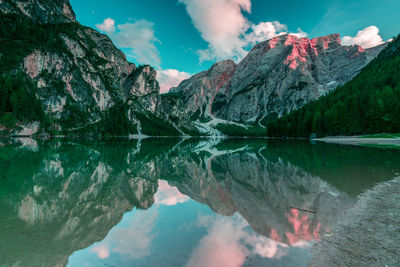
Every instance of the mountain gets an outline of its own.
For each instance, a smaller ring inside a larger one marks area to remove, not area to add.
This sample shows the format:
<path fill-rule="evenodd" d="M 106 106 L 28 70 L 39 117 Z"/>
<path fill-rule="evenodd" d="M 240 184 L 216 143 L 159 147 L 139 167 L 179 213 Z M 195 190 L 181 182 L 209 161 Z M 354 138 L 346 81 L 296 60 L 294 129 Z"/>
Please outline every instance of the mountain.
<path fill-rule="evenodd" d="M 26 1 L 18 0 L 2 0 L 0 3 L 0 9 L 1 13 L 6 14 L 10 14 L 23 15 L 27 16 L 33 20 L 37 23 L 68 23 L 77 22 L 75 14 L 68 0 L 24 0 Z"/>
<path fill-rule="evenodd" d="M 218 62 L 208 70 L 195 75 L 181 83 L 167 94 L 161 95 L 156 70 L 148 65 L 137 66 L 127 61 L 126 57 L 112 42 L 110 38 L 92 29 L 79 24 L 68 0 L 0 0 L 0 135 L 31 135 L 39 133 L 102 136 L 150 135 L 155 136 L 199 135 L 218 136 L 224 135 L 239 136 L 263 136 L 267 135 L 266 124 L 323 96 L 354 78 L 366 64 L 378 55 L 385 45 L 367 49 L 356 46 L 341 46 L 340 35 L 336 34 L 312 39 L 302 38 L 289 34 L 276 37 L 256 45 L 242 61 L 237 64 L 230 60 Z"/>
<path fill-rule="evenodd" d="M 301 109 L 293 112 L 268 126 L 268 135 L 275 136 L 308 137 L 313 134 L 317 136 L 338 135 L 351 135 L 377 133 L 396 133 L 400 132 L 400 119 L 398 115 L 400 110 L 400 37 L 397 37 L 380 53 L 378 57 L 371 62 L 352 80 L 328 95 L 323 97 L 316 101 L 305 106 Z"/>
<path fill-rule="evenodd" d="M 176 135 L 180 133 L 168 122 L 162 110 L 159 85 L 156 79 L 157 72 L 150 66 L 138 66 L 128 61 L 123 53 L 115 47 L 110 38 L 78 23 L 68 0 L 59 0 L 55 1 L 43 0 L 16 1 L 4 0 L 0 2 L 0 60 L 0 85 L 2 100 L 0 110 L 0 129 L 14 128 L 19 121 L 29 122 L 36 121 L 35 124 L 20 123 L 19 126 L 31 134 L 39 129 L 49 132 L 62 133 L 80 132 L 89 133 L 99 133 L 116 135 L 141 133 L 146 134 L 165 134 Z"/>
<path fill-rule="evenodd" d="M 193 119 L 201 121 L 208 117 L 214 117 L 225 120 L 243 123 L 253 123 L 258 122 L 265 126 L 266 122 L 273 120 L 314 100 L 328 93 L 351 79 L 384 48 L 384 45 L 368 49 L 364 49 L 357 45 L 351 46 L 342 46 L 340 36 L 336 34 L 312 39 L 298 37 L 289 34 L 275 37 L 267 41 L 257 44 L 238 65 L 231 61 L 222 61 L 215 64 L 207 71 L 199 73 L 184 81 L 169 93 L 176 98 L 175 103 L 169 99 L 167 105 L 176 104 L 170 109 L 178 115 L 183 110 Z"/>

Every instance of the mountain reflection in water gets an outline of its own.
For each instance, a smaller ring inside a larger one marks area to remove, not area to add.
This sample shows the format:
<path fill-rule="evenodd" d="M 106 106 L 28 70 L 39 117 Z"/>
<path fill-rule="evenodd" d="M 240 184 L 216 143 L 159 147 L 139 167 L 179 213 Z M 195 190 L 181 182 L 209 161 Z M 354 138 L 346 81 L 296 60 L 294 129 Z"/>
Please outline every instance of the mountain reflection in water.
<path fill-rule="evenodd" d="M 97 141 L 44 141 L 28 139 L 1 140 L 6 145 L 0 148 L 0 266 L 96 266 L 100 265 L 121 266 L 256 266 L 268 264 L 274 266 L 306 265 L 310 255 L 308 246 L 329 234 L 344 211 L 355 203 L 357 195 L 379 182 L 389 180 L 400 173 L 400 158 L 397 151 L 302 142 L 268 142 L 264 140 L 184 140 L 164 139 Z"/>

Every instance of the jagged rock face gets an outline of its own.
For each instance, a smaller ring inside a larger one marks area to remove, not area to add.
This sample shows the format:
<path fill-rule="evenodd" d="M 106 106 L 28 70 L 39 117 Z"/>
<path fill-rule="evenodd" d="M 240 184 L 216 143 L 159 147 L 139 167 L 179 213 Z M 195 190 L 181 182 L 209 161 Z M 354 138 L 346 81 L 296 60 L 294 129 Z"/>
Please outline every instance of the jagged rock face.
<path fill-rule="evenodd" d="M 132 108 L 136 111 L 142 112 L 149 111 L 154 114 L 161 113 L 161 109 L 160 105 L 161 103 L 160 92 L 160 88 L 158 83 L 156 79 L 157 73 L 154 69 L 149 66 L 146 66 L 132 73 L 126 80 L 124 85 L 126 98 L 134 98 L 136 102 L 140 104 Z"/>
<path fill-rule="evenodd" d="M 383 47 L 365 50 L 358 46 L 341 46 L 340 36 L 336 34 L 313 39 L 304 38 L 288 35 L 275 37 L 254 47 L 247 57 L 242 60 L 230 82 L 229 89 L 223 97 L 227 103 L 218 113 L 221 117 L 239 121 L 253 121 L 264 116 L 280 117 L 285 113 L 299 108 L 309 102 L 316 99 L 352 79 L 368 62 L 374 58 Z"/>
<path fill-rule="evenodd" d="M 29 1 L 0 1 L 0 11 L 6 15 L 16 13 L 24 17 L 28 16 L 34 24 L 65 22 L 56 29 L 53 33 L 57 48 L 44 42 L 39 44 L 26 55 L 18 68 L 10 70 L 11 72 L 20 70 L 27 74 L 37 87 L 36 96 L 42 103 L 46 113 L 51 119 L 56 130 L 70 131 L 80 129 L 100 121 L 103 113 L 115 105 L 129 101 L 131 111 L 146 113 L 156 113 L 165 118 L 160 106 L 159 86 L 156 78 L 157 72 L 149 66 L 137 68 L 134 63 L 129 63 L 123 53 L 115 47 L 110 38 L 90 28 L 81 26 L 76 20 L 68 0 L 49 1 L 45 0 L 33 0 Z M 125 114 L 133 125 L 141 124 L 132 114 Z"/>
<path fill-rule="evenodd" d="M 208 70 L 195 75 L 181 83 L 178 88 L 174 88 L 170 93 L 177 93 L 184 104 L 182 107 L 188 114 L 196 114 L 196 117 L 208 116 L 212 115 L 212 104 L 216 95 L 217 95 L 220 89 L 230 80 L 236 69 L 236 64 L 230 60 L 222 61 L 215 64 Z"/>
<path fill-rule="evenodd" d="M 9 13 L 14 14 L 25 15 L 29 17 L 35 21 L 39 23 L 63 23 L 76 22 L 76 17 L 74 12 L 68 0 L 0 0 L 0 11 L 4 13 Z"/>
<path fill-rule="evenodd" d="M 94 122 L 100 118 L 100 112 L 109 108 L 118 100 L 123 100 L 125 96 L 122 89 L 129 74 L 136 69 L 135 65 L 127 62 L 123 53 L 114 47 L 109 38 L 91 29 L 83 29 L 77 26 L 76 37 L 73 39 L 65 35 L 61 35 L 64 46 L 62 51 L 56 52 L 36 50 L 24 58 L 24 70 L 37 85 L 38 89 L 37 95 L 53 118 L 60 120 L 66 119 L 78 111 L 83 115 L 81 125 L 74 125 L 77 127 Z"/>
<path fill-rule="evenodd" d="M 385 47 L 382 46 L 364 50 L 359 46 L 341 46 L 340 35 L 335 34 L 312 39 L 301 38 L 291 35 L 278 36 L 256 45 L 250 52 L 227 77 L 228 79 L 221 85 L 217 79 L 208 82 L 211 86 L 208 90 L 216 97 L 210 98 L 212 108 L 210 114 L 223 119 L 241 122 L 253 122 L 266 118 L 270 120 L 283 115 L 287 112 L 297 109 L 309 102 L 316 99 L 350 80 Z M 174 90 L 191 110 L 196 110 L 196 97 L 203 89 L 202 81 L 204 74 L 200 73 L 183 82 Z M 184 93 L 190 88 L 192 92 L 193 98 L 188 98 L 189 93 Z M 226 65 L 224 61 L 219 64 Z M 187 88 L 190 82 L 191 87 Z"/>

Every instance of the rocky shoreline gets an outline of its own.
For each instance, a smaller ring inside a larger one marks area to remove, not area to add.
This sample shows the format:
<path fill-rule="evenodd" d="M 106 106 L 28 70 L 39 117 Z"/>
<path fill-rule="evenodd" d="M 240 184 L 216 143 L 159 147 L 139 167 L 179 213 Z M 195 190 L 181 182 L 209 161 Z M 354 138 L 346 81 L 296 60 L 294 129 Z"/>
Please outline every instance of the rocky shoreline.
<path fill-rule="evenodd" d="M 332 236 L 327 237 L 320 242 L 315 244 L 312 249 L 314 257 L 309 266 L 400 266 L 400 260 L 400 176 L 391 181 L 379 184 L 374 188 L 361 195 L 354 207 L 346 212 L 338 225 L 332 232 Z"/>

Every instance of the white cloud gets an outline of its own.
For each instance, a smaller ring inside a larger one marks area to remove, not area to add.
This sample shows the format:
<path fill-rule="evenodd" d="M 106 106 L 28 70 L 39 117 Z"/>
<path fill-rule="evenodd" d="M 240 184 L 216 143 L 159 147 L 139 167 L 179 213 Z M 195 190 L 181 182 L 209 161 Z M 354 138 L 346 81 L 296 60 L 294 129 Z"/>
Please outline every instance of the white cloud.
<path fill-rule="evenodd" d="M 370 26 L 360 31 L 358 31 L 357 35 L 354 37 L 348 36 L 344 36 L 342 39 L 342 44 L 345 45 L 359 45 L 364 48 L 370 48 L 384 43 L 382 38 L 379 34 L 379 29 L 375 26 Z"/>
<path fill-rule="evenodd" d="M 209 58 L 209 52 L 213 53 L 218 58 L 241 57 L 247 52 L 242 48 L 245 44 L 243 40 L 238 37 L 244 34 L 249 27 L 249 22 L 242 14 L 242 10 L 246 12 L 251 12 L 251 4 L 250 0 L 179 0 L 186 5 L 186 9 L 192 20 L 194 25 L 199 31 L 203 39 L 209 43 L 209 51 L 199 51 L 203 58 Z"/>
<path fill-rule="evenodd" d="M 166 93 L 173 87 L 174 87 L 178 86 L 180 82 L 184 80 L 190 78 L 191 74 L 174 69 L 166 69 L 164 70 L 158 70 L 157 73 L 157 79 L 160 85 L 161 93 Z"/>
<path fill-rule="evenodd" d="M 155 203 L 158 204 L 169 206 L 171 206 L 175 205 L 179 203 L 183 203 L 189 200 L 190 198 L 185 195 L 184 195 L 175 187 L 169 185 L 168 182 L 159 179 L 158 184 L 158 190 L 156 194 L 155 195 Z"/>
<path fill-rule="evenodd" d="M 108 18 L 104 20 L 103 23 L 99 24 L 96 24 L 96 27 L 100 30 L 107 33 L 114 33 L 116 29 L 115 26 L 115 20 L 111 19 L 112 18 Z"/>
<path fill-rule="evenodd" d="M 209 44 L 207 49 L 197 50 L 200 61 L 230 59 L 239 60 L 247 54 L 250 47 L 259 42 L 267 40 L 275 36 L 287 33 L 287 26 L 277 21 L 269 22 L 262 22 L 258 24 L 250 23 L 242 12 L 251 13 L 251 0 L 180 0 L 180 2 L 186 5 L 186 9 L 194 25 L 201 35 L 204 40 Z M 303 36 L 306 34 L 300 30 L 299 35 Z"/>
<path fill-rule="evenodd" d="M 149 64 L 159 68 L 161 61 L 158 50 L 155 45 L 159 40 L 155 37 L 154 24 L 146 20 L 138 20 L 133 23 L 128 23 L 117 25 L 115 28 L 115 21 L 108 17 L 102 24 L 97 24 L 96 27 L 100 30 L 107 33 L 116 44 L 118 47 L 128 49 L 127 56 L 135 58 L 139 64 Z"/>
<path fill-rule="evenodd" d="M 276 21 L 272 22 L 262 22 L 256 25 L 255 24 L 251 25 L 251 31 L 250 33 L 246 35 L 246 40 L 248 44 L 253 45 L 259 42 L 261 42 L 272 38 L 279 34 L 286 34 L 287 32 L 287 26 L 278 22 L 279 21 Z"/>
<path fill-rule="evenodd" d="M 296 33 L 290 33 L 290 34 L 298 37 L 299 38 L 306 38 L 308 35 L 309 34 L 305 32 L 300 28 L 299 27 Z"/>

